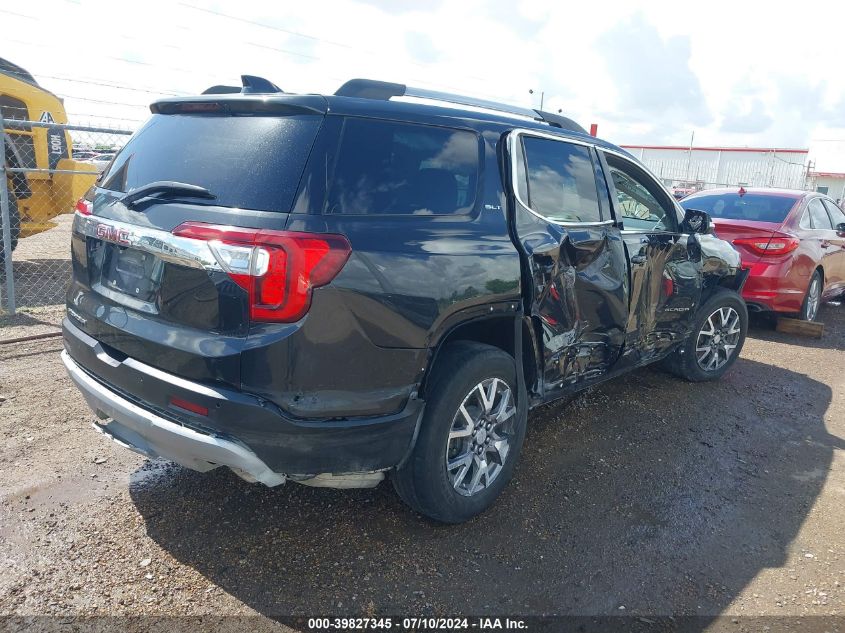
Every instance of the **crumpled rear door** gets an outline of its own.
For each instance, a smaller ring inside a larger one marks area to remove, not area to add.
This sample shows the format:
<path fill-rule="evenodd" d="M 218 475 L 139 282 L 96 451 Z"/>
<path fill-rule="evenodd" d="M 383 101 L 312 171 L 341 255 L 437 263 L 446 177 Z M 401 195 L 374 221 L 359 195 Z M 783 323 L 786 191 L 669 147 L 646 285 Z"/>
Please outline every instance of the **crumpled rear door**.
<path fill-rule="evenodd" d="M 510 141 L 512 171 L 515 175 L 514 217 L 515 231 L 531 281 L 525 290 L 542 351 L 542 384 L 546 397 L 553 398 L 555 392 L 602 375 L 611 370 L 619 357 L 622 348 L 628 312 L 627 304 L 628 276 L 624 247 L 620 233 L 611 217 L 606 188 L 600 185 L 597 154 L 587 145 L 525 132 L 512 135 Z M 536 144 L 535 139 L 560 145 L 562 150 L 558 158 L 558 145 Z M 560 212 L 555 214 L 559 198 Z"/>

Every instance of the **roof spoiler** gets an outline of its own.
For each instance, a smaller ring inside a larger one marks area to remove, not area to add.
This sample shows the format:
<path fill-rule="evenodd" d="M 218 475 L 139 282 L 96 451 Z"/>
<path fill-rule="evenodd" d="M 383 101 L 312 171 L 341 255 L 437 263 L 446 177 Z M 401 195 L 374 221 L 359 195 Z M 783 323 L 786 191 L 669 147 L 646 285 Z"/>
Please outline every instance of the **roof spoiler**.
<path fill-rule="evenodd" d="M 284 93 L 283 90 L 268 80 L 259 76 L 247 75 L 241 75 L 242 87 L 223 85 L 216 85 L 208 88 L 202 92 L 203 95 L 210 94 L 234 94 L 238 93 L 245 94 L 271 94 Z"/>
<path fill-rule="evenodd" d="M 219 85 L 215 85 L 208 88 L 200 94 L 206 95 L 211 94 L 233 94 L 241 92 L 241 88 L 236 86 Z"/>
<path fill-rule="evenodd" d="M 283 93 L 283 90 L 268 80 L 259 76 L 245 75 L 241 75 L 242 87 L 241 92 L 244 94 L 258 94 Z"/>
<path fill-rule="evenodd" d="M 587 134 L 584 128 L 568 117 L 537 110 L 454 94 L 409 87 L 403 84 L 363 79 L 352 79 L 343 84 L 336 92 L 336 96 L 381 100 L 388 100 L 392 97 L 414 97 L 480 108 L 524 116 L 547 123 L 552 126 L 571 131 Z"/>

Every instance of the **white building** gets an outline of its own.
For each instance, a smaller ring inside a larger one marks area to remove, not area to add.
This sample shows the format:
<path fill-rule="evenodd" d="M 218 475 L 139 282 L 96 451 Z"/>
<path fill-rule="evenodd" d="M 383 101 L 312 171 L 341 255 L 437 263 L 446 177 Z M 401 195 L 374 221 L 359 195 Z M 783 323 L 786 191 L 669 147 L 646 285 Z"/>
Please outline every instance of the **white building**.
<path fill-rule="evenodd" d="M 845 173 L 837 172 L 820 172 L 812 171 L 811 175 L 809 188 L 829 196 L 841 204 L 845 197 Z"/>
<path fill-rule="evenodd" d="M 699 189 L 729 186 L 773 187 L 804 189 L 808 186 L 808 149 L 777 148 L 700 147 L 623 145 L 623 147 L 637 157 L 669 187 Z"/>
<path fill-rule="evenodd" d="M 811 167 L 810 180 L 807 188 L 818 191 L 840 201 L 845 200 L 845 140 L 834 138 L 816 138 L 811 141 L 809 159 Z"/>

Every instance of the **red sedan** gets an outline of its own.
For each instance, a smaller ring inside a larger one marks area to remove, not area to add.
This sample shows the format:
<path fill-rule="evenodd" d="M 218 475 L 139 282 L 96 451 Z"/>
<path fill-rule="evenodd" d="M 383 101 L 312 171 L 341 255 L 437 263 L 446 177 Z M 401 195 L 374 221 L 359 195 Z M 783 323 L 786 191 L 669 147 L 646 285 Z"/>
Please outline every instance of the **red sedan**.
<path fill-rule="evenodd" d="M 815 320 L 821 302 L 845 293 L 845 213 L 829 198 L 819 193 L 796 190 L 734 188 L 707 190 L 690 195 L 679 203 L 686 209 L 698 209 L 710 213 L 717 236 L 732 242 L 741 255 L 744 267 L 751 270 L 743 291 L 743 296 L 751 310 L 793 313 L 806 320 Z"/>

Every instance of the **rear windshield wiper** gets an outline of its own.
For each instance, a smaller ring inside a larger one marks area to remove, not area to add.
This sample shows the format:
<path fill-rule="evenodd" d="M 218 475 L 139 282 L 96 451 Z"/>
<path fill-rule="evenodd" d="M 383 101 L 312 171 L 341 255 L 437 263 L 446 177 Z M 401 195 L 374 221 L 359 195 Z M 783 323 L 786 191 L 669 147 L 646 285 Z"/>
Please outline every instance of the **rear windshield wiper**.
<path fill-rule="evenodd" d="M 129 192 L 121 198 L 121 202 L 129 208 L 133 208 L 137 202 L 143 199 L 151 197 L 167 198 L 178 197 L 187 197 L 205 199 L 216 199 L 216 196 L 207 189 L 197 185 L 172 181 L 155 181 L 134 189 Z"/>

